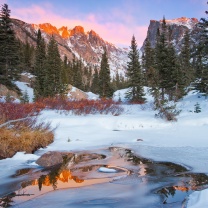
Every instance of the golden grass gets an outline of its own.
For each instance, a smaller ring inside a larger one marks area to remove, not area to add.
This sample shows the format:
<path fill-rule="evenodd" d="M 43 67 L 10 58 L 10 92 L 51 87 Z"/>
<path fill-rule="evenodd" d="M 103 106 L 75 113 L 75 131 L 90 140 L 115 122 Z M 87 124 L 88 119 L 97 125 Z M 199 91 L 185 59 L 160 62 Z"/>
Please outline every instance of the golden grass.
<path fill-rule="evenodd" d="M 32 153 L 38 149 L 42 147 L 42 148 L 47 146 L 48 145 L 53 142 L 54 138 L 54 136 L 53 131 L 46 128 L 40 129 L 32 129 L 25 126 L 21 128 L 9 128 L 3 127 L 5 128 L 0 128 L 0 158 L 4 158 L 11 157 L 17 152 L 21 151 L 25 151 L 27 153 Z"/>

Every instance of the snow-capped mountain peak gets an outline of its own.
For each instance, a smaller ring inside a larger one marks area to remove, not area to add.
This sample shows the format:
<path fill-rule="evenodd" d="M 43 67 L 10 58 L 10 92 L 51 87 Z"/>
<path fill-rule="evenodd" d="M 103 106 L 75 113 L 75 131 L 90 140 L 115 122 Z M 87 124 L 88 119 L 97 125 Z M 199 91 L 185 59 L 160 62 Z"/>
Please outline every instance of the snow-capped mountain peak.
<path fill-rule="evenodd" d="M 199 22 L 198 19 L 194 18 L 181 17 L 181 18 L 172 19 L 170 20 L 166 20 L 166 23 L 170 25 L 172 24 L 181 25 L 185 26 L 190 29 L 194 27 L 192 26 L 194 26 Z M 161 23 L 163 20 L 160 20 Z"/>
<path fill-rule="evenodd" d="M 183 42 L 183 38 L 186 31 L 190 31 L 189 32 L 191 39 L 191 45 L 193 45 L 197 41 L 199 33 L 199 28 L 197 27 L 198 21 L 199 23 L 198 19 L 194 18 L 180 17 L 182 18 L 178 18 L 169 20 L 165 19 L 166 23 L 170 30 L 170 37 L 172 41 L 174 44 L 176 51 L 179 52 L 182 44 Z M 152 47 L 154 48 L 156 44 L 156 38 L 158 29 L 161 30 L 162 30 L 162 24 L 163 20 L 158 20 L 160 21 L 154 20 L 150 20 L 150 22 L 147 33 L 147 36 L 145 40 L 141 49 L 143 51 L 145 43 L 147 39 L 150 41 Z"/>
<path fill-rule="evenodd" d="M 29 24 L 19 20 L 13 19 L 14 28 L 17 36 L 21 41 L 25 42 L 27 40 L 31 44 L 35 46 L 36 44 L 36 40 L 37 30 L 40 29 L 47 43 L 52 35 L 53 35 L 58 44 L 59 49 L 62 59 L 65 54 L 68 58 L 68 60 L 72 60 L 74 54 L 76 58 L 81 58 L 84 64 L 96 65 L 99 67 L 101 60 L 102 55 L 105 49 L 107 51 L 110 68 L 112 78 L 118 72 L 124 75 L 125 73 L 128 57 L 128 50 L 121 48 L 115 46 L 115 45 L 104 40 L 93 30 L 86 32 L 83 26 L 76 26 L 72 29 L 69 29 L 69 27 L 65 26 L 58 28 L 49 23 L 37 24 Z"/>

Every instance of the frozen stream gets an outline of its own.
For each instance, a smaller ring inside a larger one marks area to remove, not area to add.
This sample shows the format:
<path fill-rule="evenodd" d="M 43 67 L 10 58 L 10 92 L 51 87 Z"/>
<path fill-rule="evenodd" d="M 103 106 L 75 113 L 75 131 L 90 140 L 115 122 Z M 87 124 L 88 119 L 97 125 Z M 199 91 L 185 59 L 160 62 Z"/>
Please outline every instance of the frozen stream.
<path fill-rule="evenodd" d="M 66 162 L 53 168 L 45 169 L 39 167 L 35 168 L 24 168 L 17 171 L 11 176 L 7 176 L 6 183 L 0 187 L 4 188 L 3 198 L 1 203 L 2 205 L 7 203 L 15 207 L 109 207 L 159 207 L 181 208 L 186 197 L 195 190 L 206 187 L 208 180 L 208 175 L 192 173 L 189 169 L 183 166 L 168 162 L 157 162 L 135 155 L 134 152 L 128 149 L 119 147 L 111 147 L 103 149 L 99 149 L 91 151 L 80 151 L 76 153 L 76 159 L 71 163 Z"/>

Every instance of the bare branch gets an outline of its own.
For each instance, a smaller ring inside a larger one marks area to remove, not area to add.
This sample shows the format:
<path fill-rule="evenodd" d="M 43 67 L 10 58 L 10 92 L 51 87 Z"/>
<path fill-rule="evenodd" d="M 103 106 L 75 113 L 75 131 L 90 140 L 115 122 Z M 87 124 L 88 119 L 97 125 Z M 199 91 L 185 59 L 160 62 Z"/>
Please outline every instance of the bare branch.
<path fill-rule="evenodd" d="M 13 123 L 21 121 L 26 120 L 32 117 L 27 117 L 23 118 L 14 120 L 10 120 L 0 125 L 0 129 L 1 128 L 10 124 Z"/>

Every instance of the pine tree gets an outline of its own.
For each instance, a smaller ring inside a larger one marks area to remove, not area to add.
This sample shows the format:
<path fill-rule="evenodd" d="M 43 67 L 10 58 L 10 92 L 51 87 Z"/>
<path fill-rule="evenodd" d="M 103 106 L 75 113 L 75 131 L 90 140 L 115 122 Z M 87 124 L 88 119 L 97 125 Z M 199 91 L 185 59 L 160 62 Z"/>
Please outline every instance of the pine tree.
<path fill-rule="evenodd" d="M 145 42 L 144 51 L 142 59 L 143 63 L 142 61 L 142 66 L 145 71 L 145 84 L 150 87 L 151 87 L 151 76 L 150 78 L 151 74 L 151 68 L 154 67 L 154 50 L 151 46 L 150 41 L 147 39 Z"/>
<path fill-rule="evenodd" d="M 92 66 L 89 66 L 89 69 L 85 71 L 89 71 L 88 72 L 86 76 L 86 91 L 90 91 L 92 83 L 93 74 L 92 73 Z"/>
<path fill-rule="evenodd" d="M 19 40 L 18 41 L 18 51 L 20 63 L 19 63 L 18 67 L 21 71 L 22 72 L 29 72 L 33 74 L 34 74 L 34 64 L 35 54 L 35 50 L 34 46 L 30 45 L 28 41 L 26 39 L 26 43 L 24 43 Z"/>
<path fill-rule="evenodd" d="M 201 108 L 199 103 L 198 102 L 193 106 L 195 107 L 194 112 L 196 113 L 200 113 L 201 112 Z"/>
<path fill-rule="evenodd" d="M 67 56 L 65 54 L 64 59 L 63 63 L 62 61 L 61 75 L 61 79 L 64 84 L 67 85 L 69 84 L 69 78 L 68 74 L 69 68 Z"/>
<path fill-rule="evenodd" d="M 129 60 L 130 60 L 127 64 L 127 74 L 128 80 L 129 86 L 128 84 L 129 89 L 126 94 L 126 98 L 130 100 L 132 102 L 138 101 L 140 102 L 144 102 L 144 100 L 143 81 L 141 66 L 139 60 L 139 53 L 137 47 L 136 38 L 135 40 L 134 34 L 131 41 L 130 51 L 128 55 Z"/>
<path fill-rule="evenodd" d="M 82 74 L 83 76 L 82 69 L 83 71 L 82 67 L 83 67 L 81 59 L 80 59 L 76 61 L 76 67 L 74 73 L 75 77 L 74 75 L 74 82 L 76 83 L 73 85 L 79 89 L 83 90 L 84 86 L 83 88 L 83 83 L 82 76 L 83 78 Z"/>
<path fill-rule="evenodd" d="M 176 105 L 169 102 L 173 100 L 175 101 L 179 98 L 180 94 L 180 90 L 179 86 L 180 82 L 180 70 L 178 62 L 178 58 L 176 54 L 174 46 L 173 46 L 171 38 L 172 36 L 170 28 L 169 29 L 166 25 L 165 17 L 163 20 L 161 31 L 158 28 L 156 40 L 156 45 L 154 53 L 154 65 L 150 66 L 148 73 L 148 78 L 151 88 L 151 93 L 154 98 L 154 104 L 155 110 L 158 110 L 158 114 L 156 115 L 167 120 L 176 120 L 175 116 L 179 114 L 179 111 L 176 110 Z"/>
<path fill-rule="evenodd" d="M 92 81 L 91 90 L 93 92 L 97 94 L 99 93 L 99 76 L 98 72 L 97 67 L 95 67 Z"/>
<path fill-rule="evenodd" d="M 161 91 L 161 99 L 164 100 L 165 100 L 165 92 L 168 87 L 169 89 L 170 74 L 169 67 L 168 48 L 167 29 L 165 18 L 163 18 L 162 29 L 161 33 L 158 29 L 157 36 L 155 51 L 155 69 L 158 70 L 159 78 L 159 87 Z"/>
<path fill-rule="evenodd" d="M 175 49 L 172 43 L 170 42 L 169 41 L 168 50 L 168 77 L 169 75 L 168 79 L 167 77 L 168 83 L 166 86 L 166 94 L 168 95 L 169 99 L 169 101 L 173 101 L 172 100 L 176 101 L 184 95 L 183 77 L 182 76 L 181 70 L 179 66 L 178 59 Z"/>
<path fill-rule="evenodd" d="M 52 97 L 58 94 L 61 94 L 65 92 L 66 88 L 61 77 L 61 73 L 62 63 L 59 52 L 58 47 L 58 45 L 53 36 L 52 36 L 48 44 L 47 50 L 46 63 L 45 67 L 46 71 L 45 83 L 44 86 L 46 86 L 44 97 Z"/>
<path fill-rule="evenodd" d="M 100 65 L 99 82 L 99 87 L 100 85 L 99 93 L 101 97 L 108 98 L 112 97 L 113 92 L 110 81 L 111 81 L 110 74 L 110 70 L 108 60 L 107 54 L 106 50 L 105 50 L 102 56 L 101 65 Z"/>
<path fill-rule="evenodd" d="M 193 80 L 194 76 L 193 71 L 193 69 L 190 62 L 191 57 L 190 46 L 190 37 L 188 29 L 185 33 L 181 50 L 180 57 L 180 66 L 182 74 L 181 75 L 183 78 L 183 88 L 188 87 Z"/>
<path fill-rule="evenodd" d="M 197 48 L 196 57 L 196 64 L 198 75 L 197 74 L 198 79 L 196 85 L 196 89 L 200 91 L 203 94 L 207 96 L 208 94 L 208 32 L 207 34 L 208 26 L 208 20 L 205 18 L 201 18 L 199 23 L 198 25 L 201 29 L 199 44 Z M 208 10 L 204 13 L 208 14 Z"/>
<path fill-rule="evenodd" d="M 25 91 L 24 92 L 20 100 L 21 100 L 22 103 L 29 103 L 29 96 L 27 90 Z"/>
<path fill-rule="evenodd" d="M 31 46 L 27 40 L 25 45 L 24 43 L 23 51 L 24 49 L 23 53 L 24 57 L 24 65 L 25 69 L 24 70 L 29 72 L 33 72 L 32 67 L 33 63 L 34 51 L 34 47 L 32 45 Z"/>
<path fill-rule="evenodd" d="M 17 69 L 18 63 L 19 65 L 18 47 L 18 43 L 15 37 L 15 35 L 12 27 L 12 23 L 10 18 L 10 14 L 11 12 L 7 4 L 3 4 L 1 7 L 0 14 L 0 79 L 2 83 L 8 85 L 12 85 L 11 81 L 16 78 L 18 77 Z"/>
<path fill-rule="evenodd" d="M 195 70 L 195 75 L 196 79 L 195 84 L 195 89 L 202 93 L 204 92 L 204 83 L 202 79 L 204 72 L 205 64 L 204 66 L 203 52 L 204 54 L 203 50 L 203 46 L 199 44 L 199 45 L 196 46 L 195 59 L 194 65 L 193 66 Z"/>
<path fill-rule="evenodd" d="M 45 92 L 47 88 L 46 81 L 45 83 L 46 77 L 46 46 L 44 38 L 42 38 L 42 35 L 40 30 L 38 30 L 37 37 L 35 53 L 35 61 L 34 72 L 36 76 L 35 84 L 34 89 L 35 100 L 36 100 L 42 97 L 46 97 Z"/>
<path fill-rule="evenodd" d="M 71 79 L 71 85 L 75 86 L 76 78 L 77 64 L 74 53 L 73 55 L 73 58 L 71 62 L 71 68 L 72 72 L 71 76 L 72 74 Z"/>

